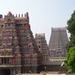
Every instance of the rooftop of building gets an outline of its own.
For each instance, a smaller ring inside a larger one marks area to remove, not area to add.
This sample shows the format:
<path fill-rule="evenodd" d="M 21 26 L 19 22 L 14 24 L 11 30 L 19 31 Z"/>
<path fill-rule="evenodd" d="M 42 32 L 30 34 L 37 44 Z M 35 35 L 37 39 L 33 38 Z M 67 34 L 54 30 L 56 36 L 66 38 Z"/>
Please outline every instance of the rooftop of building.
<path fill-rule="evenodd" d="M 38 37 L 45 37 L 45 33 L 38 33 L 40 34 L 35 34 L 35 38 Z"/>
<path fill-rule="evenodd" d="M 66 58 L 67 57 L 49 57 L 49 61 L 42 61 L 42 64 L 47 65 L 61 65 L 62 63 Z"/>

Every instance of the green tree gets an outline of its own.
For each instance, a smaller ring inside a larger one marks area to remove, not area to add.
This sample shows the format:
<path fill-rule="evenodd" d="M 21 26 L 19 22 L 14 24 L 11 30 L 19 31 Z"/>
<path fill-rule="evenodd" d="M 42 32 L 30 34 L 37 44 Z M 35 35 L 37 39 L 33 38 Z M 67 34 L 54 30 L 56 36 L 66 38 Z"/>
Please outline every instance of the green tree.
<path fill-rule="evenodd" d="M 67 22 L 67 26 L 68 24 L 67 28 L 68 32 L 72 35 L 70 35 L 70 40 L 66 46 L 66 49 L 69 50 L 69 48 L 74 47 L 75 47 L 75 10 L 71 16 L 71 17 Z"/>
<path fill-rule="evenodd" d="M 67 52 L 67 57 L 65 61 L 64 59 L 65 65 L 64 67 L 69 70 L 67 71 L 70 73 L 75 73 L 75 47 L 71 47 L 69 50 L 68 54 Z"/>
<path fill-rule="evenodd" d="M 71 17 L 67 22 L 67 26 L 68 24 L 67 29 L 70 34 L 70 40 L 66 46 L 67 51 L 66 60 L 64 60 L 65 64 L 65 66 L 64 67 L 68 69 L 68 72 L 72 72 L 75 73 L 75 11 L 74 11 L 71 16 Z"/>

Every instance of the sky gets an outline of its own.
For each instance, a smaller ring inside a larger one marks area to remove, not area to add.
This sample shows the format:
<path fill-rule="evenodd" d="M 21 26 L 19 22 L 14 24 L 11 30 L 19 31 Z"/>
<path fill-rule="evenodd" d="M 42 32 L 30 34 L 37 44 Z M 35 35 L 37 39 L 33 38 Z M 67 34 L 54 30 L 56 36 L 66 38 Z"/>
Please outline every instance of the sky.
<path fill-rule="evenodd" d="M 10 11 L 13 12 L 11 13 L 15 15 L 18 14 L 25 14 L 27 12 L 29 13 L 29 17 L 31 29 L 33 33 L 34 37 L 36 33 L 45 33 L 46 41 L 47 39 L 47 44 L 49 44 L 49 42 L 51 34 L 51 28 L 64 27 L 68 26 L 67 25 L 67 22 L 71 16 L 71 15 L 75 9 L 75 0 L 0 0 L 0 14 L 4 15 L 8 15 L 6 14 Z"/>

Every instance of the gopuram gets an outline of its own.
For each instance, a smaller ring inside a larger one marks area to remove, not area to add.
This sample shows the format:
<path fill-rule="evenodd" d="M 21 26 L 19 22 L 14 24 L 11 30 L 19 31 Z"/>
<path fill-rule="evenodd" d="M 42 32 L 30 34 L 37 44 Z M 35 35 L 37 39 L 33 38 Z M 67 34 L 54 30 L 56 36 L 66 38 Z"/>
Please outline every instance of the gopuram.
<path fill-rule="evenodd" d="M 26 13 L 23 17 L 23 13 L 20 18 L 20 13 L 18 17 L 17 14 L 15 17 L 10 11 L 8 14 L 3 17 L 2 16 L 1 14 L 0 17 L 0 75 L 15 75 L 21 73 L 26 73 L 30 72 L 37 73 L 38 69 L 38 67 L 41 63 L 42 56 L 38 50 L 36 44 L 36 43 L 33 36 L 32 32 L 30 28 L 29 19 L 28 13 Z"/>

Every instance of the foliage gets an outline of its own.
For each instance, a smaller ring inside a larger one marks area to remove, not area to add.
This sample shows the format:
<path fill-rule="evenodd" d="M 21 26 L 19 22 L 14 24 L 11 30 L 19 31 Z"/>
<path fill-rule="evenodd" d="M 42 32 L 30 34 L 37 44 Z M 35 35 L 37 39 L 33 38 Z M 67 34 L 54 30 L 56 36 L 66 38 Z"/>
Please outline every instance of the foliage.
<path fill-rule="evenodd" d="M 75 35 L 75 10 L 74 12 L 71 16 L 71 18 L 67 21 L 68 27 L 67 28 L 69 32 L 70 33 Z"/>
<path fill-rule="evenodd" d="M 67 56 L 65 61 L 64 59 L 65 65 L 64 67 L 67 68 L 69 73 L 72 73 L 70 72 L 75 73 L 75 10 L 71 16 L 71 17 L 67 22 L 67 26 L 68 24 L 67 28 L 68 32 L 72 35 L 70 35 L 70 40 L 66 46 L 67 52 Z"/>
<path fill-rule="evenodd" d="M 66 49 L 69 50 L 69 48 L 74 47 L 75 45 L 75 10 L 71 16 L 71 17 L 67 22 L 67 26 L 68 24 L 67 29 L 70 34 L 71 34 L 70 39 L 70 40 L 66 46 Z"/>
<path fill-rule="evenodd" d="M 64 59 L 65 65 L 64 67 L 68 69 L 68 73 L 69 72 L 75 73 L 75 47 L 71 47 L 68 53 L 67 52 L 67 57 L 65 61 Z"/>

